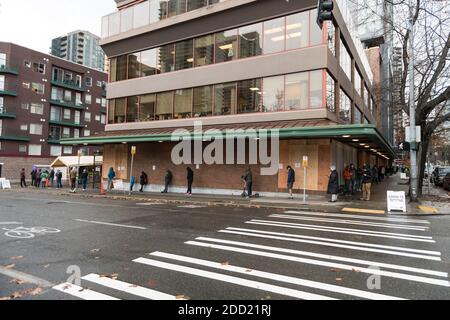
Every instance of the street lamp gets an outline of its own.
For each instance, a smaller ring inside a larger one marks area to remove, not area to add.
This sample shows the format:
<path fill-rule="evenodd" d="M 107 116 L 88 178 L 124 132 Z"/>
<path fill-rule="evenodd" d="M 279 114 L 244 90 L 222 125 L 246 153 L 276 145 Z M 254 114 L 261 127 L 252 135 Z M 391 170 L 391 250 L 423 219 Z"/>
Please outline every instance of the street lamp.
<path fill-rule="evenodd" d="M 78 160 L 77 171 L 75 185 L 74 193 L 76 193 L 79 181 L 79 175 L 80 167 L 81 157 L 83 154 L 83 152 L 80 148 L 77 152 Z"/>

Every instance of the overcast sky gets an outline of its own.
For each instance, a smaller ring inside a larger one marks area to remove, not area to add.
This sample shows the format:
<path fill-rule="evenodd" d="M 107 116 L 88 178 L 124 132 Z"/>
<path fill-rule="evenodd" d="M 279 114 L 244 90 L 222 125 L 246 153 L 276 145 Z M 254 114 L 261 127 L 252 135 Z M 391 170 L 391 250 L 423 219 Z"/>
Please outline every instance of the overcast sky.
<path fill-rule="evenodd" d="M 52 39 L 72 31 L 80 29 L 89 31 L 99 36 L 101 35 L 101 17 L 116 10 L 116 6 L 114 0 L 0 0 L 0 41 L 10 42 L 49 54 Z"/>

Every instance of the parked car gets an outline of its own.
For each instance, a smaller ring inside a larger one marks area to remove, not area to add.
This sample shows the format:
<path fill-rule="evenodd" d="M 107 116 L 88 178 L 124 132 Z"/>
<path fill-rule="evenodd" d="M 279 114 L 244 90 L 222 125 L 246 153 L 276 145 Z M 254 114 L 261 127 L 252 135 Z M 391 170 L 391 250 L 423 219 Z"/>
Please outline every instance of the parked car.
<path fill-rule="evenodd" d="M 450 167 L 439 167 L 439 168 L 436 175 L 435 174 L 434 182 L 436 186 L 442 186 L 443 184 L 444 177 L 449 173 L 450 173 Z"/>
<path fill-rule="evenodd" d="M 444 190 L 449 190 L 450 192 L 450 173 L 447 173 L 443 180 L 443 186 Z"/>

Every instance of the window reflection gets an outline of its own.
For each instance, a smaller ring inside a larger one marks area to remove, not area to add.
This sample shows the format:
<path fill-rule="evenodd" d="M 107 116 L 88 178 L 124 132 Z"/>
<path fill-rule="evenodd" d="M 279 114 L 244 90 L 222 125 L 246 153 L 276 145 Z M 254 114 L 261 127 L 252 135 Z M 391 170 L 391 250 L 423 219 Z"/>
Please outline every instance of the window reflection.
<path fill-rule="evenodd" d="M 159 69 L 159 73 L 165 73 L 169 72 L 174 71 L 174 65 L 175 49 L 173 44 L 169 44 L 169 45 L 164 46 L 157 49 L 158 51 L 158 60 L 157 69 Z"/>
<path fill-rule="evenodd" d="M 192 89 L 183 89 L 181 90 L 176 90 L 174 96 L 174 119 L 192 118 Z"/>
<path fill-rule="evenodd" d="M 260 109 L 261 105 L 262 79 L 254 79 L 252 80 L 246 80 L 238 82 L 238 96 L 237 113 L 248 113 L 261 112 L 262 110 Z"/>
<path fill-rule="evenodd" d="M 126 103 L 126 98 L 122 98 L 120 99 L 116 99 L 115 103 L 114 112 L 114 123 L 124 123 L 126 119 L 125 117 Z"/>
<path fill-rule="evenodd" d="M 185 69 L 192 68 L 193 64 L 193 40 L 191 39 L 192 40 L 188 40 L 180 42 L 175 44 L 175 70 L 181 70 Z"/>
<path fill-rule="evenodd" d="M 331 77 L 329 73 L 327 73 L 326 95 L 326 106 L 328 110 L 334 113 L 336 109 L 335 106 L 336 106 L 335 99 L 336 88 L 336 84 L 335 80 Z"/>
<path fill-rule="evenodd" d="M 276 19 L 264 22 L 264 53 L 267 54 L 271 53 L 280 52 L 284 50 L 285 38 L 285 17 Z"/>
<path fill-rule="evenodd" d="M 317 17 L 317 9 L 313 10 L 309 11 L 310 15 L 310 44 L 311 46 L 318 45 L 323 43 L 323 30 L 317 25 L 315 17 Z"/>
<path fill-rule="evenodd" d="M 134 122 L 138 121 L 138 97 L 136 96 L 132 97 L 128 97 L 127 100 L 126 122 Z"/>
<path fill-rule="evenodd" d="M 178 15 L 186 12 L 186 0 L 169 0 L 168 2 L 167 0 L 168 10 L 167 8 L 168 13 L 168 17 L 170 17 Z"/>
<path fill-rule="evenodd" d="M 171 91 L 169 92 L 165 92 L 157 94 L 157 110 L 155 118 L 155 120 L 167 120 L 172 119 L 173 115 L 173 92 Z"/>
<path fill-rule="evenodd" d="M 308 95 L 309 87 L 309 77 L 307 72 L 303 73 L 300 73 L 288 75 L 286 77 L 286 110 L 295 110 L 304 109 L 308 108 L 309 100 L 309 93 Z"/>
<path fill-rule="evenodd" d="M 263 112 L 269 112 L 280 111 L 284 110 L 284 102 L 285 98 L 284 85 L 285 80 L 283 75 L 278 77 L 264 78 L 263 83 L 263 87 L 264 89 L 262 94 L 263 96 Z"/>
<path fill-rule="evenodd" d="M 313 108 L 319 108 L 323 107 L 323 71 L 321 70 L 310 71 L 310 107 Z"/>
<path fill-rule="evenodd" d="M 341 88 L 340 93 L 340 101 L 339 116 L 342 121 L 346 122 L 350 122 L 351 120 L 351 101 L 347 94 Z"/>
<path fill-rule="evenodd" d="M 195 39 L 195 66 L 202 66 L 212 64 L 214 61 L 214 36 L 212 35 L 209 35 Z"/>
<path fill-rule="evenodd" d="M 144 95 L 140 97 L 139 102 L 140 102 L 139 107 L 139 121 L 143 122 L 147 121 L 151 121 L 155 119 L 156 96 L 155 94 L 150 94 L 148 95 Z"/>
<path fill-rule="evenodd" d="M 139 52 L 138 54 L 132 54 L 128 55 L 128 79 L 130 79 L 137 78 L 141 76 L 140 57 L 140 56 Z"/>
<path fill-rule="evenodd" d="M 213 103 L 212 99 L 213 87 L 211 86 L 206 86 L 193 89 L 193 117 L 204 117 L 212 115 L 212 107 Z"/>
<path fill-rule="evenodd" d="M 296 49 L 298 48 L 307 47 L 309 44 L 309 12 L 302 12 L 297 14 L 291 15 L 286 17 L 286 50 Z"/>
<path fill-rule="evenodd" d="M 208 0 L 187 0 L 187 10 L 188 12 L 194 10 L 204 7 L 208 5 Z"/>
<path fill-rule="evenodd" d="M 143 77 L 153 75 L 157 73 L 156 61 L 157 59 L 156 54 L 157 56 L 157 50 L 155 49 L 151 49 L 149 50 L 143 51 L 141 54 L 141 73 Z"/>
<path fill-rule="evenodd" d="M 256 24 L 241 28 L 239 28 L 240 53 L 240 58 L 244 58 L 248 57 L 257 56 L 262 54 L 262 23 Z"/>
<path fill-rule="evenodd" d="M 355 106 L 354 110 L 354 114 L 353 123 L 356 124 L 361 124 L 362 118 L 362 114 L 360 110 Z"/>
<path fill-rule="evenodd" d="M 235 29 L 216 34 L 216 39 L 215 52 L 216 60 L 215 58 L 216 63 L 221 62 L 229 61 L 237 59 L 238 55 L 237 56 L 238 48 L 237 33 L 237 29 Z"/>
<path fill-rule="evenodd" d="M 215 98 L 214 115 L 230 115 L 236 108 L 236 83 L 228 83 L 224 84 L 220 84 L 215 86 Z"/>

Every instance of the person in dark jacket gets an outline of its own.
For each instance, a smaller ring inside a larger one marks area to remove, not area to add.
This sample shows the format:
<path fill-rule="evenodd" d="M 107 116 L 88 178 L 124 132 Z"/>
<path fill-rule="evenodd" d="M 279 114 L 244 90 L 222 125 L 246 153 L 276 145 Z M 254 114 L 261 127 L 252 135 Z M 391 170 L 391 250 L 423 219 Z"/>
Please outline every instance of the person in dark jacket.
<path fill-rule="evenodd" d="M 332 166 L 330 167 L 331 173 L 329 179 L 328 188 L 326 193 L 331 194 L 331 198 L 330 202 L 337 202 L 339 190 L 339 175 L 336 169 L 336 166 Z"/>
<path fill-rule="evenodd" d="M 194 174 L 193 170 L 189 167 L 187 169 L 187 182 L 188 184 L 187 195 L 192 195 L 192 186 L 194 178 Z"/>
<path fill-rule="evenodd" d="M 50 187 L 52 188 L 54 187 L 54 183 L 55 173 L 54 169 L 52 168 L 49 174 Z"/>
<path fill-rule="evenodd" d="M 39 188 L 41 187 L 41 179 L 42 171 L 43 170 L 39 169 L 36 174 L 36 187 Z"/>
<path fill-rule="evenodd" d="M 287 169 L 288 178 L 287 179 L 287 188 L 290 195 L 290 198 L 293 199 L 293 189 L 296 177 L 295 174 L 295 172 L 291 166 L 288 166 Z"/>
<path fill-rule="evenodd" d="M 142 170 L 139 180 L 139 184 L 140 182 L 141 187 L 139 191 L 139 192 L 143 192 L 144 191 L 144 187 L 148 184 L 148 178 L 147 174 L 143 171 Z"/>
<path fill-rule="evenodd" d="M 363 194 L 363 198 L 359 199 L 362 201 L 370 201 L 371 193 L 372 180 L 373 180 L 372 174 L 372 170 L 369 165 L 365 165 L 364 168 L 363 179 L 362 184 Z"/>
<path fill-rule="evenodd" d="M 110 167 L 108 174 L 108 180 L 107 191 L 110 191 L 112 187 L 114 178 L 116 177 L 116 174 L 113 167 Z"/>
<path fill-rule="evenodd" d="M 31 177 L 31 185 L 32 187 L 36 187 L 37 183 L 37 170 L 34 168 L 33 167 L 31 174 L 30 173 Z"/>
<path fill-rule="evenodd" d="M 161 192 L 164 193 L 168 193 L 168 189 L 170 184 L 171 184 L 173 175 L 171 174 L 173 173 L 169 170 L 167 170 L 165 174 L 165 178 L 164 176 L 165 182 L 165 189 Z"/>
<path fill-rule="evenodd" d="M 248 167 L 245 172 L 243 176 L 241 178 L 245 181 L 247 189 L 247 198 L 253 197 L 252 196 L 252 189 L 253 183 L 252 172 L 250 167 Z"/>
<path fill-rule="evenodd" d="M 81 175 L 81 181 L 83 189 L 83 191 L 86 191 L 87 187 L 88 177 L 88 173 L 86 169 L 84 169 Z"/>
<path fill-rule="evenodd" d="M 59 170 L 57 170 L 56 174 L 57 184 L 57 188 L 60 189 L 62 188 L 62 177 L 63 175 L 61 171 Z"/>
<path fill-rule="evenodd" d="M 23 167 L 20 173 L 20 182 L 21 188 L 26 187 L 27 187 L 26 180 L 25 181 L 26 175 L 25 170 Z"/>

